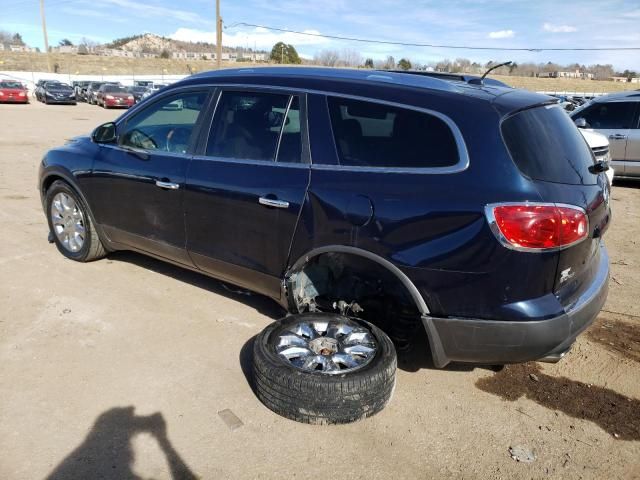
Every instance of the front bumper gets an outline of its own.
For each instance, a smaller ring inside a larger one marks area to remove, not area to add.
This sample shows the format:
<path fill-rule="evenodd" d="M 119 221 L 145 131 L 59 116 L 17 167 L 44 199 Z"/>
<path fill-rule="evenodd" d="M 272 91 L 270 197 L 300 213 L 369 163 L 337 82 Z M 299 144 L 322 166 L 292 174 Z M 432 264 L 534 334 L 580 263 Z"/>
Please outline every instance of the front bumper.
<path fill-rule="evenodd" d="M 104 105 L 108 107 L 120 107 L 129 108 L 134 105 L 134 101 L 124 100 L 119 101 L 115 100 L 110 100 L 107 99 L 103 100 Z"/>
<path fill-rule="evenodd" d="M 49 104 L 76 104 L 77 102 L 75 97 L 55 97 L 47 95 L 46 98 L 45 96 L 46 100 Z"/>
<path fill-rule="evenodd" d="M 441 368 L 452 362 L 491 364 L 515 363 L 559 357 L 570 348 L 577 336 L 591 324 L 600 311 L 607 297 L 609 276 L 609 261 L 606 249 L 602 244 L 597 271 L 592 281 L 576 301 L 560 315 L 550 319 L 526 321 L 506 321 L 460 318 L 440 318 L 423 315 L 422 320 L 427 333 L 435 366 Z"/>
<path fill-rule="evenodd" d="M 0 97 L 0 103 L 29 103 L 29 100 L 27 96 L 23 97 L 15 96 L 2 96 L 4 97 Z"/>

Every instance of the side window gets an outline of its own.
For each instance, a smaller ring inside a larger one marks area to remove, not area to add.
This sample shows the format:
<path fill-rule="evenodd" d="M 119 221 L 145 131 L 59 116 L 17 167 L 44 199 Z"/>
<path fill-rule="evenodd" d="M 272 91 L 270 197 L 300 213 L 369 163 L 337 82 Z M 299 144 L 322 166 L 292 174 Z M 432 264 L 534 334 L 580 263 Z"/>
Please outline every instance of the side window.
<path fill-rule="evenodd" d="M 585 119 L 590 128 L 601 129 L 626 129 L 633 128 L 634 113 L 635 107 L 635 103 L 629 102 L 608 102 L 606 103 L 596 103 L 589 107 L 581 114 L 577 114 L 576 117 Z"/>
<path fill-rule="evenodd" d="M 301 154 L 300 113 L 298 97 L 284 94 L 276 94 L 260 92 L 244 92 L 226 91 L 221 94 L 216 111 L 206 151 L 207 156 L 230 158 L 245 160 L 258 160 L 288 162 L 300 162 Z"/>
<path fill-rule="evenodd" d="M 175 153 L 186 153 L 190 143 L 194 128 L 207 97 L 207 92 L 186 92 L 163 98 L 142 111 L 127 121 L 123 131 L 120 135 L 120 145 L 147 150 L 157 150 Z"/>
<path fill-rule="evenodd" d="M 444 121 L 427 113 L 371 102 L 333 97 L 327 97 L 333 131 L 341 165 L 395 168 L 428 168 L 454 166 L 459 160 L 457 145 L 452 131 Z"/>

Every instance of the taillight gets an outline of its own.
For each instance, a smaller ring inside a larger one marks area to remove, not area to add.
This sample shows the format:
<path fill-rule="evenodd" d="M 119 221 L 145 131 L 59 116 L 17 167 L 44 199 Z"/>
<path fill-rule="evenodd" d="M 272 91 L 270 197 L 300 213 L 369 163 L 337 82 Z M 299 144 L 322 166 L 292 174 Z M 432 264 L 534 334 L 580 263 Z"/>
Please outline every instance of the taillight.
<path fill-rule="evenodd" d="M 486 207 L 486 214 L 492 229 L 502 244 L 511 249 L 526 251 L 538 251 L 555 250 L 565 248 L 581 241 L 588 236 L 588 218 L 583 209 L 574 206 L 555 204 L 540 204 L 532 203 L 512 204 L 492 204 Z"/>

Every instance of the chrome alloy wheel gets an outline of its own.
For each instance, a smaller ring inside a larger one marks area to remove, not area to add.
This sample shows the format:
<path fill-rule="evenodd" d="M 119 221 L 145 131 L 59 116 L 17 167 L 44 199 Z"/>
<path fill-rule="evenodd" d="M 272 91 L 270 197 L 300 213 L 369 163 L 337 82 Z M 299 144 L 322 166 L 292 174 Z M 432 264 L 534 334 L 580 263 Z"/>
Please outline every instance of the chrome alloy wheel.
<path fill-rule="evenodd" d="M 51 205 L 51 211 L 50 211 L 54 234 L 66 250 L 72 253 L 76 253 L 81 250 L 84 244 L 86 232 L 84 216 L 82 212 L 73 197 L 66 193 L 60 192 L 54 196 Z"/>
<path fill-rule="evenodd" d="M 276 353 L 287 363 L 303 371 L 331 374 L 340 374 L 355 371 L 367 365 L 375 356 L 377 349 L 376 339 L 366 328 L 351 320 L 344 318 L 339 320 L 310 320 L 292 325 L 286 330 L 281 331 L 272 341 L 275 345 Z"/>

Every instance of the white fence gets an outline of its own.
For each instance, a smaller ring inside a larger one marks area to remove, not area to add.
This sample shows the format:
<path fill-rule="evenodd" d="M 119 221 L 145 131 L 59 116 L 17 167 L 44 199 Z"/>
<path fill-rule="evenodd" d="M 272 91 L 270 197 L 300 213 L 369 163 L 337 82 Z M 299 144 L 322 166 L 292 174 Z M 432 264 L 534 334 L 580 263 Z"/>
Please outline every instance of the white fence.
<path fill-rule="evenodd" d="M 41 79 L 56 80 L 70 84 L 74 81 L 81 81 L 85 80 L 92 81 L 108 81 L 119 82 L 123 85 L 128 86 L 132 86 L 135 80 L 139 80 L 152 81 L 156 83 L 166 84 L 173 83 L 187 77 L 187 75 L 99 75 L 88 75 L 58 74 L 42 72 L 10 71 L 0 71 L 0 80 L 16 80 L 26 84 L 29 90 L 33 90 L 36 82 Z"/>

